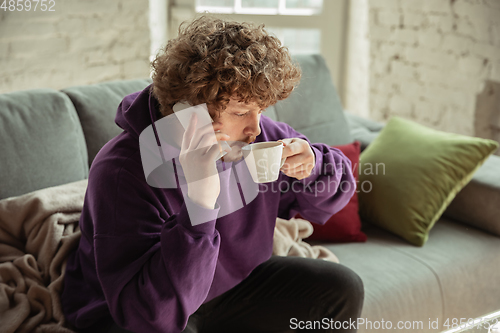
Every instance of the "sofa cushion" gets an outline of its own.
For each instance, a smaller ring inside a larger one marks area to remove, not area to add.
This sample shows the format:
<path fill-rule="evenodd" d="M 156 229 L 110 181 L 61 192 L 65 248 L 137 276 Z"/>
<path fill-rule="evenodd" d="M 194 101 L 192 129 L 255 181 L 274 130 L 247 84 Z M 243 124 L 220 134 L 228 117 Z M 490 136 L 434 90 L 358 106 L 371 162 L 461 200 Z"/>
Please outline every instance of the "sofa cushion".
<path fill-rule="evenodd" d="M 0 157 L 0 199 L 18 195 L 44 188 L 84 179 L 88 176 L 88 163 L 86 146 L 82 130 L 75 109 L 67 96 L 57 91 L 49 89 L 38 89 L 9 93 L 0 95 Z"/>
<path fill-rule="evenodd" d="M 303 55 L 294 57 L 300 66 L 302 71 L 302 75 L 301 80 L 298 86 L 287 99 L 280 101 L 266 110 L 266 115 L 274 120 L 286 122 L 296 130 L 306 135 L 312 143 L 320 142 L 330 145 L 341 145 L 353 142 L 341 103 L 331 79 L 329 71 L 323 58 L 319 55 Z"/>
<path fill-rule="evenodd" d="M 474 318 L 500 309 L 500 290 L 497 286 L 500 279 L 500 239 L 464 224 L 457 223 L 442 217 L 435 226 L 424 247 L 416 247 L 378 227 L 367 224 L 363 230 L 368 236 L 367 243 L 330 244 L 323 242 L 310 242 L 315 245 L 323 245 L 336 254 L 342 264 L 354 270 L 362 279 L 365 289 L 365 299 L 361 318 L 366 318 L 374 322 L 384 320 L 393 322 L 393 328 L 385 330 L 367 329 L 361 325 L 358 333 L 373 332 L 400 332 L 394 328 L 398 321 L 423 321 L 425 326 L 431 320 L 439 319 L 439 330 L 429 330 L 427 326 L 422 330 L 407 329 L 408 332 L 439 332 L 445 329 L 442 325 L 447 318 Z"/>
<path fill-rule="evenodd" d="M 151 80 L 145 79 L 138 80 L 116 81 L 83 86 L 77 86 L 64 89 L 61 91 L 69 96 L 76 109 L 82 125 L 85 136 L 88 149 L 88 155 L 89 165 L 91 164 L 97 153 L 102 147 L 106 143 L 111 139 L 122 132 L 122 129 L 117 126 L 114 121 L 118 106 L 124 97 L 129 94 L 142 90 L 151 83 Z"/>
<path fill-rule="evenodd" d="M 361 230 L 361 221 L 358 213 L 359 207 L 357 190 L 353 195 L 345 207 L 335 214 L 323 225 L 312 223 L 314 231 L 307 239 L 310 240 L 323 240 L 337 243 L 342 242 L 365 242 L 367 238 L 365 234 Z M 360 149 L 360 145 L 357 140 L 353 143 L 345 145 L 333 146 L 335 148 L 339 149 L 351 161 L 352 167 L 352 172 L 357 182 L 358 178 L 358 172 Z M 299 213 L 298 215 L 299 219 L 301 217 Z"/>
<path fill-rule="evenodd" d="M 359 181 L 361 183 L 370 182 L 372 188 L 359 191 L 360 213 L 362 218 L 398 235 L 415 245 L 422 246 L 427 240 L 429 231 L 457 193 L 469 182 L 474 173 L 493 151 L 499 147 L 495 141 L 438 131 L 399 117 L 392 117 L 376 139 L 360 156 L 360 169 Z"/>
<path fill-rule="evenodd" d="M 497 202 L 500 202 L 500 167 L 500 156 L 492 155 L 485 162 L 474 174 L 471 180 L 456 196 L 446 209 L 443 215 L 478 228 L 493 234 L 500 236 L 500 207 Z M 385 124 L 361 117 L 346 111 L 345 114 L 353 139 L 360 142 L 362 152 L 372 142 L 376 139 Z"/>

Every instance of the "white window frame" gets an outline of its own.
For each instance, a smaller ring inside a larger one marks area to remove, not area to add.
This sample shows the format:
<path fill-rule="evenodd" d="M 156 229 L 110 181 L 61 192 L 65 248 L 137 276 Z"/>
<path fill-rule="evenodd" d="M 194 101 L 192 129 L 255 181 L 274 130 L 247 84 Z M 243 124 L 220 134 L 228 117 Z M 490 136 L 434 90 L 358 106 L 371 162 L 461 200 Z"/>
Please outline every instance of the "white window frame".
<path fill-rule="evenodd" d="M 266 15 L 286 15 L 307 16 L 318 15 L 322 12 L 311 8 L 286 8 L 286 0 L 279 0 L 278 8 L 246 8 L 242 7 L 242 0 L 234 0 L 234 7 L 225 7 L 203 6 L 196 7 L 200 12 L 207 11 L 211 12 L 214 11 L 221 14 L 243 14 Z M 323 4 L 327 0 L 323 0 Z"/>

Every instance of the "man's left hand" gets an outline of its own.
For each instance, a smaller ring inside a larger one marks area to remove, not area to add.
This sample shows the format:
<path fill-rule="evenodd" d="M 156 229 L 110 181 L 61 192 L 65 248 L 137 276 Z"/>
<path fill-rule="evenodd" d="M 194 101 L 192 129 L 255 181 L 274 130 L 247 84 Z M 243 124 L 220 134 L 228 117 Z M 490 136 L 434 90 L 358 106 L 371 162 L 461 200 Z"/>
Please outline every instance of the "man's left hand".
<path fill-rule="evenodd" d="M 288 176 L 300 180 L 309 176 L 314 168 L 315 164 L 315 154 L 311 147 L 307 141 L 299 138 L 288 138 L 286 139 L 278 140 L 278 142 L 283 142 L 284 148 L 282 158 L 286 158 L 285 162 L 280 170 Z"/>

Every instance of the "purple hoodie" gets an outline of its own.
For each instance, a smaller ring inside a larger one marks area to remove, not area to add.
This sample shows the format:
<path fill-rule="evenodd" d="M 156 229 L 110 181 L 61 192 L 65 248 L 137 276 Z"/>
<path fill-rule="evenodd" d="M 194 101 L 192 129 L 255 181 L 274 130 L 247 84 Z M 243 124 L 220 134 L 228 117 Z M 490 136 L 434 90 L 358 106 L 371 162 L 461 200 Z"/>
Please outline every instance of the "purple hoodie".
<path fill-rule="evenodd" d="M 355 180 L 351 172 L 351 163 L 340 150 L 321 144 L 310 144 L 316 156 L 316 164 L 312 174 L 307 179 L 299 180 L 281 174 L 275 183 L 260 184 L 254 199 L 246 202 L 242 195 L 242 204 L 229 203 L 235 196 L 228 181 L 234 170 L 243 166 L 240 162 L 228 163 L 220 160 L 216 162 L 220 173 L 221 193 L 215 209 L 204 208 L 191 201 L 180 188 L 156 188 L 147 184 L 141 160 L 139 136 L 151 123 L 149 105 L 149 86 L 142 91 L 126 96 L 118 108 L 115 121 L 124 131 L 105 145 L 97 155 L 91 167 L 80 224 L 82 234 L 78 249 L 70 255 L 67 263 L 62 302 L 65 317 L 77 328 L 84 328 L 110 316 L 118 325 L 135 332 L 181 332 L 185 327 L 189 317 L 203 304 L 231 289 L 243 280 L 259 265 L 271 257 L 276 217 L 289 219 L 299 213 L 306 219 L 322 225 L 333 215 L 345 206 L 355 191 Z M 274 121 L 262 114 L 260 123 L 261 133 L 254 142 L 273 141 L 285 138 L 307 138 L 284 123 Z M 209 222 L 192 226 L 188 209 Z M 220 214 L 224 206 L 232 204 L 233 212 Z M 341 182 L 349 182 L 348 191 L 339 191 Z M 160 116 L 155 99 L 153 114 L 156 121 Z"/>

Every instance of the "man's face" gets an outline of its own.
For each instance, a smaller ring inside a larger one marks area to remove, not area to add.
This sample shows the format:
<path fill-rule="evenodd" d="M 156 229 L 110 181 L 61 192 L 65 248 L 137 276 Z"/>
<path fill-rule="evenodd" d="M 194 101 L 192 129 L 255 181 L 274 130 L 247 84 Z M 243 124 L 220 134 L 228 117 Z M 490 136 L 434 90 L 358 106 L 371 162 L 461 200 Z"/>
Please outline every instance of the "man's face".
<path fill-rule="evenodd" d="M 261 132 L 260 127 L 260 118 L 262 110 L 257 104 L 253 103 L 246 104 L 238 101 L 237 99 L 231 98 L 225 110 L 220 112 L 219 117 L 215 116 L 214 121 L 222 124 L 221 132 L 222 132 L 230 136 L 229 141 L 239 141 L 247 143 L 252 143 Z M 213 115 L 212 110 L 209 109 Z"/>
<path fill-rule="evenodd" d="M 228 162 L 237 161 L 243 158 L 241 148 L 246 145 L 252 143 L 261 132 L 260 125 L 260 118 L 262 110 L 257 104 L 253 103 L 246 104 L 240 102 L 236 99 L 231 98 L 225 110 L 219 113 L 219 117 L 215 116 L 214 121 L 222 124 L 221 132 L 230 136 L 230 138 L 227 142 L 232 149 L 231 152 L 224 156 L 223 160 Z M 217 113 L 212 111 L 209 106 L 209 111 L 213 114 Z"/>

